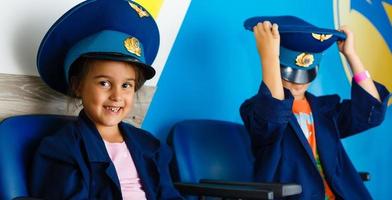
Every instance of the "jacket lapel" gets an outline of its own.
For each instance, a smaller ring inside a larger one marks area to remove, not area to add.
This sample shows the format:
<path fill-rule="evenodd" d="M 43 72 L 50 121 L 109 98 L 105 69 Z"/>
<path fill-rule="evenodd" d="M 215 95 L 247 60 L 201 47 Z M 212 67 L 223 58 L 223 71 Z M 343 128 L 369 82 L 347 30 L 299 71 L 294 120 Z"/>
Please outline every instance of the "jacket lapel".
<path fill-rule="evenodd" d="M 308 141 L 305 136 L 305 135 L 302 130 L 298 122 L 296 117 L 295 117 L 293 113 L 289 120 L 289 122 L 301 143 L 305 150 L 310 160 L 311 160 L 315 167 L 316 167 L 316 163 L 310 146 Z"/>
<path fill-rule="evenodd" d="M 159 181 L 159 175 L 156 157 L 159 149 L 159 141 L 154 138 L 153 140 L 145 133 L 134 127 L 126 124 L 122 122 L 120 126 L 122 132 L 126 143 L 131 155 L 143 187 L 143 189 L 146 194 L 147 199 L 156 199 L 156 197 Z"/>
<path fill-rule="evenodd" d="M 326 116 L 326 112 L 329 111 L 324 109 L 328 106 L 321 105 L 313 95 L 309 94 L 308 93 L 307 98 L 310 103 L 313 115 L 316 135 L 317 150 L 319 155 L 320 159 L 324 172 L 327 177 L 327 179 L 332 180 L 333 176 L 335 173 L 335 168 L 337 160 L 337 153 L 338 137 L 335 137 L 332 135 L 336 133 L 334 122 Z"/>
<path fill-rule="evenodd" d="M 311 160 L 315 167 L 316 165 L 316 163 L 310 146 L 298 122 L 296 117 L 295 117 L 294 113 L 292 113 L 289 119 L 289 123 L 293 129 L 297 137 L 305 150 L 308 157 Z M 294 100 L 294 98 L 291 93 L 288 89 L 284 88 L 284 90 L 285 98 Z"/>
<path fill-rule="evenodd" d="M 105 172 L 109 179 L 114 183 L 120 193 L 121 189 L 119 181 L 114 165 L 111 160 L 107 152 L 103 141 L 99 133 L 91 121 L 86 116 L 83 111 L 81 111 L 78 122 L 80 131 L 85 147 L 87 155 L 87 158 L 90 164 L 90 168 L 96 164 L 107 166 Z"/>

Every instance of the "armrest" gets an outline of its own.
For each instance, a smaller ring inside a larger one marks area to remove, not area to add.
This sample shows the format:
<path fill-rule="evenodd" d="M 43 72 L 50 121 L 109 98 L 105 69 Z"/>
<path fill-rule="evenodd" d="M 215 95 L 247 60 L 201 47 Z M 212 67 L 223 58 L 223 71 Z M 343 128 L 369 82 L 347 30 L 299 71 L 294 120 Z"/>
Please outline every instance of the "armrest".
<path fill-rule="evenodd" d="M 283 198 L 285 197 L 297 195 L 302 193 L 302 189 L 301 185 L 288 183 L 266 183 L 246 182 L 226 181 L 220 180 L 206 179 L 202 179 L 201 178 L 200 183 L 207 183 L 225 185 L 249 186 L 250 186 L 254 188 L 265 190 L 273 192 L 274 198 Z"/>
<path fill-rule="evenodd" d="M 359 172 L 360 178 L 361 176 L 362 181 L 370 181 L 371 177 L 369 172 Z"/>
<path fill-rule="evenodd" d="M 216 197 L 229 198 L 253 199 L 275 199 L 272 191 L 265 190 L 251 186 L 241 185 L 227 185 L 208 183 L 185 183 L 176 182 L 174 185 L 180 193 L 187 195 L 206 196 Z"/>

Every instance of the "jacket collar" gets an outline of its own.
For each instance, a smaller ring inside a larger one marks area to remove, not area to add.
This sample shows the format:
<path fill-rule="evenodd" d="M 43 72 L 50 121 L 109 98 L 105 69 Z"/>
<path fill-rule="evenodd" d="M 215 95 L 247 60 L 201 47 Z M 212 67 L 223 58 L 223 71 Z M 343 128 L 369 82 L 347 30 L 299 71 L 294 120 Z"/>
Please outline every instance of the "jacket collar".
<path fill-rule="evenodd" d="M 82 110 L 79 114 L 78 120 L 77 122 L 80 133 L 80 135 L 83 140 L 87 154 L 88 161 L 91 162 L 109 162 L 111 161 L 109 156 L 108 155 L 102 138 L 92 121 L 90 120 L 84 112 L 84 110 Z"/>

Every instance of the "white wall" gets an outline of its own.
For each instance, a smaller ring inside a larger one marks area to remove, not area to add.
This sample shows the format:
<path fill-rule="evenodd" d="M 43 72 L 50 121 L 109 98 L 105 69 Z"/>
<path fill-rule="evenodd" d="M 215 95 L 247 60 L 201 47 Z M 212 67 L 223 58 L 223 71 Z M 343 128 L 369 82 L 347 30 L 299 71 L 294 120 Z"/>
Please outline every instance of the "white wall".
<path fill-rule="evenodd" d="M 0 34 L 0 73 L 31 75 L 38 75 L 36 68 L 36 55 L 39 44 L 46 32 L 53 23 L 64 13 L 82 0 L 44 0 L 24 1 L 2 0 L 0 8 L 0 23 L 1 27 Z"/>
<path fill-rule="evenodd" d="M 46 32 L 55 21 L 71 8 L 83 0 L 35 0 L 31 2 L 14 0 L 2 0 L 0 8 L 0 23 L 1 27 L 0 36 L 0 73 L 24 75 L 38 75 L 36 68 L 36 56 L 39 45 Z M 157 72 L 155 77 L 147 82 L 146 84 L 150 86 L 156 86 L 162 72 L 171 49 L 186 13 L 191 0 L 164 0 L 157 21 L 160 32 L 161 41 L 159 51 L 153 65 Z M 151 1 L 149 0 L 138 0 L 143 6 L 143 1 Z M 174 7 L 177 12 L 172 12 Z"/>

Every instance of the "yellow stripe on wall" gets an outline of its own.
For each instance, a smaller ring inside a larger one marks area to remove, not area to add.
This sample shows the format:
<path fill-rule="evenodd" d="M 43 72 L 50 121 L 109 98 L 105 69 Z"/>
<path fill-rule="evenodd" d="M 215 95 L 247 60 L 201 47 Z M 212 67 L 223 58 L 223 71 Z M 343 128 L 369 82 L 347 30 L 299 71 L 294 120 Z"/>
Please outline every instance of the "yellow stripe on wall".
<path fill-rule="evenodd" d="M 382 2 L 384 8 L 389 18 L 390 23 L 392 24 L 392 5 L 385 2 Z"/>
<path fill-rule="evenodd" d="M 335 24 L 337 29 L 341 24 L 348 25 L 355 35 L 354 40 L 355 40 L 356 50 L 363 63 L 369 71 L 373 79 L 385 85 L 390 90 L 392 90 L 392 80 L 390 76 L 392 69 L 391 65 L 392 61 L 392 54 L 386 42 L 381 34 L 369 19 L 361 13 L 351 8 L 351 0 L 335 0 L 334 2 Z M 352 74 L 349 65 L 344 56 L 340 54 L 348 80 L 351 81 Z M 390 21 L 392 16 L 392 6 L 386 2 L 382 2 Z M 389 105 L 392 105 L 392 101 L 390 98 Z"/>
<path fill-rule="evenodd" d="M 148 10 L 148 12 L 152 15 L 154 19 L 157 19 L 157 17 L 162 6 L 164 0 L 133 0 L 138 3 Z"/>

